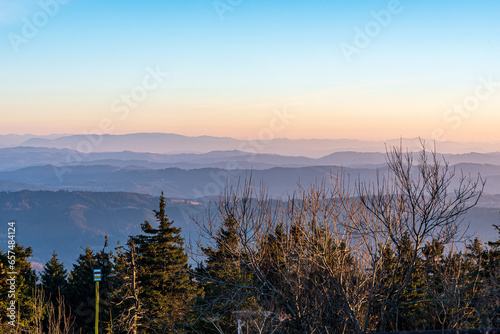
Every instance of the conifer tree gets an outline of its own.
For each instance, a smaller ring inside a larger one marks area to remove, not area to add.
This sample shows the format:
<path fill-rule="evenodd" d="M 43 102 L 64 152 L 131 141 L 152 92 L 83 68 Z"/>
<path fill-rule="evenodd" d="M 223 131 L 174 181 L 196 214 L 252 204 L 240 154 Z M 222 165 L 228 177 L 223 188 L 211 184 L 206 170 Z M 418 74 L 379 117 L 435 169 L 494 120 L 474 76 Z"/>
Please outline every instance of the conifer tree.
<path fill-rule="evenodd" d="M 485 268 L 482 274 L 485 287 L 483 290 L 483 296 L 477 304 L 481 304 L 482 309 L 481 322 L 484 327 L 493 327 L 498 328 L 500 325 L 500 225 L 493 225 L 499 234 L 497 241 L 488 242 L 488 246 L 490 247 L 486 253 L 485 260 Z"/>
<path fill-rule="evenodd" d="M 85 250 L 83 254 L 80 254 L 69 276 L 67 294 L 67 300 L 72 312 L 76 317 L 76 325 L 81 328 L 85 332 L 92 332 L 94 326 L 95 312 L 95 283 L 93 277 L 93 269 L 101 269 L 102 280 L 100 283 L 100 315 L 101 323 L 107 324 L 113 316 L 109 314 L 111 309 L 109 297 L 116 286 L 114 276 L 114 271 L 111 252 L 106 252 L 107 242 L 107 238 L 103 249 L 99 252 L 95 252 L 88 247 Z"/>
<path fill-rule="evenodd" d="M 158 226 L 154 227 L 146 220 L 141 226 L 143 233 L 130 239 L 136 245 L 137 261 L 137 279 L 140 283 L 141 290 L 138 296 L 144 305 L 145 317 L 149 332 L 154 331 L 163 333 L 180 331 L 188 319 L 192 305 L 198 293 L 197 284 L 191 280 L 187 254 L 183 248 L 184 240 L 180 234 L 181 229 L 174 226 L 165 213 L 165 199 L 162 191 L 158 211 L 154 210 Z"/>
<path fill-rule="evenodd" d="M 499 234 L 499 236 L 497 240 L 488 242 L 488 245 L 490 248 L 488 253 L 489 261 L 486 274 L 490 274 L 494 273 L 496 269 L 500 268 L 500 225 L 493 225 L 493 226 L 497 231 Z"/>
<path fill-rule="evenodd" d="M 66 289 L 67 281 L 67 271 L 57 257 L 55 250 L 50 260 L 45 264 L 44 269 L 41 273 L 41 282 L 46 296 L 49 296 L 51 302 L 56 306 L 58 304 L 57 300 L 60 294 L 64 294 Z"/>
<path fill-rule="evenodd" d="M 215 239 L 215 247 L 202 247 L 202 251 L 207 258 L 205 264 L 200 264 L 197 269 L 197 274 L 204 287 L 204 296 L 199 302 L 198 306 L 203 315 L 204 323 L 200 328 L 207 333 L 217 333 L 220 328 L 224 328 L 230 332 L 236 330 L 236 323 L 233 313 L 247 309 L 253 304 L 251 299 L 247 297 L 251 295 L 249 287 L 253 286 L 250 272 L 244 268 L 244 255 L 242 251 L 237 230 L 238 228 L 238 222 L 233 214 L 229 214 L 223 221 Z"/>
<path fill-rule="evenodd" d="M 0 291 L 0 308 L 4 313 L 10 305 L 11 298 L 8 297 L 11 292 L 7 287 L 11 285 L 9 280 L 15 279 L 15 292 L 16 314 L 15 324 L 21 328 L 28 328 L 31 324 L 32 293 L 36 283 L 36 276 L 35 272 L 31 267 L 29 260 L 32 255 L 32 251 L 31 247 L 25 247 L 16 243 L 12 249 L 9 249 L 12 253 L 7 252 L 1 255 L 1 264 L 0 281 L 3 287 Z M 6 322 L 10 320 L 5 318 L 6 314 L 1 314 L 2 318 L 2 322 Z M 12 259 L 9 254 L 15 254 Z"/>

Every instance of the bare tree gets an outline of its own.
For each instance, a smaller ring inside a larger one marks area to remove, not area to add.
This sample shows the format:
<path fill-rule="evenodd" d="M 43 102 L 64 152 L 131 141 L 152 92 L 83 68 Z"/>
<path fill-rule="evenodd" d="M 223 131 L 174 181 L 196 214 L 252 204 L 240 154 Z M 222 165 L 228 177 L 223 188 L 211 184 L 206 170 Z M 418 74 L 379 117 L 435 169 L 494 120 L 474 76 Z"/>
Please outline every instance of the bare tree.
<path fill-rule="evenodd" d="M 57 306 L 54 305 L 46 295 L 42 287 L 35 286 L 33 290 L 33 297 L 31 303 L 29 318 L 31 319 L 30 324 L 27 326 L 17 325 L 13 326 L 5 324 L 0 324 L 0 329 L 2 333 L 9 334 L 25 334 L 23 333 L 38 334 L 46 333 L 55 334 L 67 334 L 74 333 L 74 317 L 69 310 L 66 309 L 66 304 L 63 297 L 60 292 L 56 300 L 57 302 Z"/>
<path fill-rule="evenodd" d="M 243 284 L 210 278 L 212 283 L 227 287 L 222 298 L 228 303 L 241 306 L 244 300 L 252 299 L 256 302 L 242 311 L 267 312 L 280 316 L 281 331 L 291 333 L 337 333 L 397 330 L 404 319 L 401 310 L 423 301 L 421 292 L 416 298 L 408 291 L 422 289 L 412 285 L 420 270 L 426 244 L 435 243 L 452 250 L 463 215 L 476 204 L 484 186 L 484 181 L 479 177 L 475 179 L 461 175 L 455 178 L 455 171 L 434 152 L 428 153 L 423 143 L 417 162 L 413 161 L 413 153 L 403 151 L 401 147 L 391 149 L 387 154 L 388 176 L 367 184 L 357 182 L 356 190 L 351 190 L 349 177 L 342 173 L 333 176 L 331 186 L 324 182 L 304 188 L 299 187 L 297 192 L 282 200 L 270 199 L 262 186 L 258 189 L 248 182 L 241 188 L 228 190 L 221 198 L 215 215 L 209 215 L 206 221 L 197 221 L 208 240 L 231 251 L 241 269 L 251 274 L 252 280 Z M 226 247 L 220 233 L 220 223 L 231 216 L 236 220 L 237 247 Z M 435 273 L 448 276 L 450 282 L 464 272 L 459 265 L 451 265 Z M 425 301 L 437 304 L 451 301 L 452 293 L 435 295 L 431 301 L 429 290 Z M 450 190 L 455 179 L 457 183 L 456 189 Z"/>
<path fill-rule="evenodd" d="M 140 289 L 138 285 L 137 274 L 137 266 L 136 264 L 137 256 L 135 252 L 135 245 L 133 241 L 129 241 L 128 245 L 128 252 L 123 256 L 127 258 L 129 266 L 126 265 L 126 272 L 123 278 L 124 282 L 120 290 L 119 296 L 120 300 L 115 305 L 121 309 L 119 316 L 115 319 L 116 327 L 124 331 L 128 334 L 137 334 L 141 324 L 141 320 L 144 316 L 144 312 L 142 303 L 139 297 L 139 293 Z"/>
<path fill-rule="evenodd" d="M 342 192 L 343 188 L 339 190 L 344 208 L 350 218 L 347 228 L 361 238 L 364 242 L 365 254 L 369 257 L 371 264 L 367 269 L 372 279 L 366 312 L 364 330 L 368 329 L 375 321 L 379 330 L 386 331 L 390 322 L 392 330 L 398 330 L 399 309 L 403 295 L 408 290 L 415 275 L 419 259 L 423 256 L 422 252 L 427 242 L 436 242 L 446 245 L 452 244 L 456 241 L 458 229 L 464 214 L 477 203 L 485 184 L 481 177 L 474 178 L 462 174 L 457 177 L 454 169 L 450 168 L 446 161 L 439 159 L 436 152 L 428 153 L 424 142 L 418 156 L 418 161 L 414 163 L 414 153 L 404 152 L 402 147 L 393 147 L 387 154 L 388 177 L 369 184 L 358 183 L 355 198 Z M 388 252 L 393 253 L 395 262 L 388 266 L 387 257 L 382 256 Z M 454 190 L 450 189 L 455 179 L 458 185 Z M 417 301 L 404 301 L 410 303 Z"/>
<path fill-rule="evenodd" d="M 295 332 L 334 331 L 360 330 L 357 314 L 362 306 L 363 301 L 358 290 L 363 289 L 366 284 L 360 284 L 364 277 L 357 269 L 356 249 L 359 245 L 359 241 L 352 239 L 350 234 L 344 232 L 339 222 L 340 208 L 338 200 L 323 184 L 300 190 L 285 201 L 269 199 L 262 187 L 259 192 L 249 184 L 235 191 L 228 191 L 218 204 L 218 214 L 208 218 L 205 224 L 199 223 L 208 239 L 222 247 L 233 251 L 241 270 L 251 273 L 252 280 L 245 285 L 229 280 L 214 280 L 214 277 L 206 277 L 211 283 L 225 286 L 225 294 L 218 297 L 239 307 L 244 305 L 243 300 L 254 299 L 256 303 L 248 305 L 250 309 L 239 309 L 246 314 L 273 314 L 268 319 L 274 323 L 269 329 L 276 330 L 278 323 L 284 332 Z M 222 242 L 218 223 L 232 216 L 236 219 L 237 247 L 229 247 Z M 258 332 L 266 332 L 262 329 Z"/>

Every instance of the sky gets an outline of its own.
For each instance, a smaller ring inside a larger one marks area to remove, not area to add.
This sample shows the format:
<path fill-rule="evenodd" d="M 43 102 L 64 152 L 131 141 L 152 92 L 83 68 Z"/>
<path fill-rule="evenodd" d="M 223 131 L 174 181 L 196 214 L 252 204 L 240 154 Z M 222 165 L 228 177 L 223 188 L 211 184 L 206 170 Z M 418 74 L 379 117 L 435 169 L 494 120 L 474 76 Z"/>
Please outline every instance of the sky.
<path fill-rule="evenodd" d="M 500 1 L 431 0 L 349 1 L 315 0 L 302 1 L 236 0 L 149 0 L 142 1 L 48 0 L 0 0 L 0 134 L 106 133 L 163 132 L 194 136 L 205 135 L 234 137 L 239 139 L 314 138 L 381 140 L 403 137 L 419 137 L 439 140 L 500 142 L 500 38 Z"/>

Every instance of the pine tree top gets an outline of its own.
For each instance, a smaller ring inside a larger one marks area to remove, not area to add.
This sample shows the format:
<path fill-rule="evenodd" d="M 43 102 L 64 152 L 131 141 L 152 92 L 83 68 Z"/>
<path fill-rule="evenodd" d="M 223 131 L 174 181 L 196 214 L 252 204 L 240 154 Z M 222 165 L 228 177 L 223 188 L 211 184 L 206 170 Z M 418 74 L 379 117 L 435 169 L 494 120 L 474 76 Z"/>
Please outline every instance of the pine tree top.
<path fill-rule="evenodd" d="M 54 250 L 51 258 L 45 265 L 43 270 L 41 274 L 41 279 L 43 284 L 45 285 L 49 279 L 50 279 L 57 276 L 63 278 L 65 281 L 67 276 L 67 271 L 64 266 L 63 263 L 61 263 L 57 257 L 57 255 Z"/>

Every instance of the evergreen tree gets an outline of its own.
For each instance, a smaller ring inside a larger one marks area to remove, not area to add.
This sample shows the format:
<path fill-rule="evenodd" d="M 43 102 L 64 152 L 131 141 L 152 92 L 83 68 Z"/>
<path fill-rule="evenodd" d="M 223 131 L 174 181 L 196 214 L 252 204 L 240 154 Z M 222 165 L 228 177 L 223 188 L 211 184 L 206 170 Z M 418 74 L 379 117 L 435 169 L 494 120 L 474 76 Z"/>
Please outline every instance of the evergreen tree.
<path fill-rule="evenodd" d="M 50 260 L 45 264 L 44 269 L 41 273 L 41 281 L 45 294 L 45 295 L 49 297 L 51 302 L 56 306 L 58 305 L 58 299 L 60 294 L 64 294 L 66 289 L 67 281 L 67 271 L 57 257 L 55 250 Z"/>
<path fill-rule="evenodd" d="M 492 275 L 495 271 L 497 269 L 500 267 L 500 226 L 498 225 L 493 225 L 493 226 L 497 231 L 499 233 L 499 237 L 496 241 L 488 242 L 488 245 L 490 248 L 488 252 L 488 265 L 486 269 L 486 275 Z"/>
<path fill-rule="evenodd" d="M 488 242 L 489 249 L 487 250 L 485 258 L 485 269 L 483 273 L 483 279 L 485 287 L 483 290 L 483 296 L 478 302 L 478 304 L 482 304 L 481 320 L 483 327 L 493 327 L 498 328 L 500 325 L 500 225 L 493 225 L 499 234 L 498 240 L 492 242 Z"/>
<path fill-rule="evenodd" d="M 25 247 L 16 243 L 14 246 L 1 256 L 1 263 L 0 282 L 4 288 L 0 289 L 0 305 L 2 322 L 6 322 L 10 321 L 3 312 L 7 310 L 10 305 L 12 298 L 8 297 L 11 292 L 9 288 L 13 278 L 15 287 L 16 319 L 15 324 L 21 328 L 28 328 L 32 323 L 32 308 L 33 290 L 36 285 L 36 276 L 35 272 L 31 267 L 29 260 L 32 256 L 32 251 L 31 247 Z"/>
<path fill-rule="evenodd" d="M 154 228 L 147 220 L 141 226 L 143 233 L 130 239 L 136 245 L 137 263 L 137 279 L 140 283 L 140 289 L 139 297 L 143 304 L 148 328 L 148 332 L 154 331 L 159 332 L 175 332 L 181 329 L 188 319 L 192 305 L 198 293 L 198 286 L 191 278 L 188 262 L 188 257 L 183 248 L 184 240 L 180 235 L 181 229 L 174 226 L 165 213 L 165 199 L 162 191 L 158 211 L 154 210 L 158 227 Z"/>
<path fill-rule="evenodd" d="M 420 296 L 419 287 L 421 283 L 418 276 L 421 275 L 421 260 L 416 254 L 415 249 L 410 237 L 409 233 L 404 233 L 399 240 L 391 246 L 381 247 L 380 260 L 381 265 L 376 291 L 371 305 L 373 314 L 373 321 L 377 323 L 376 330 L 386 332 L 384 331 L 413 330 L 411 316 L 415 309 L 414 303 Z"/>
<path fill-rule="evenodd" d="M 200 329 L 207 333 L 219 333 L 218 328 L 223 328 L 230 332 L 236 330 L 236 321 L 234 317 L 234 312 L 255 308 L 255 299 L 249 298 L 252 294 L 248 287 L 252 286 L 252 277 L 250 273 L 244 266 L 244 257 L 237 232 L 238 222 L 232 213 L 224 219 L 215 239 L 215 248 L 209 247 L 202 247 L 202 251 L 207 258 L 205 264 L 200 264 L 197 269 L 197 274 L 201 282 L 203 282 L 204 294 L 198 305 L 205 321 L 200 325 Z"/>
<path fill-rule="evenodd" d="M 110 315 L 111 306 L 109 297 L 114 290 L 116 286 L 111 252 L 106 252 L 107 242 L 107 238 L 103 249 L 99 252 L 95 252 L 88 247 L 85 250 L 83 254 L 80 254 L 69 276 L 67 292 L 67 300 L 72 312 L 76 317 L 76 325 L 81 328 L 85 332 L 92 332 L 94 327 L 95 313 L 95 283 L 93 279 L 93 269 L 101 269 L 102 280 L 100 283 L 100 317 L 102 324 L 108 324 L 113 315 Z"/>

